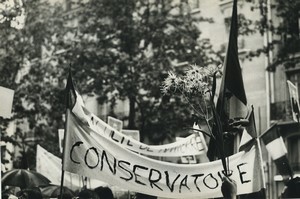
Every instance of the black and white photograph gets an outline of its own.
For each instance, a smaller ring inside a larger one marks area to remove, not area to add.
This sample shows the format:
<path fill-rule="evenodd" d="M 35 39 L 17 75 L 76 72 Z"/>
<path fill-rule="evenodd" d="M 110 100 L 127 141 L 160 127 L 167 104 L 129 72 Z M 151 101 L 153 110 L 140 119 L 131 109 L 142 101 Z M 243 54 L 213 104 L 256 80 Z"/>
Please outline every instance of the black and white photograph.
<path fill-rule="evenodd" d="M 1 199 L 231 199 L 275 199 L 300 198 L 300 115 L 299 100 L 300 78 L 300 0 L 0 0 L 0 87 Z"/>

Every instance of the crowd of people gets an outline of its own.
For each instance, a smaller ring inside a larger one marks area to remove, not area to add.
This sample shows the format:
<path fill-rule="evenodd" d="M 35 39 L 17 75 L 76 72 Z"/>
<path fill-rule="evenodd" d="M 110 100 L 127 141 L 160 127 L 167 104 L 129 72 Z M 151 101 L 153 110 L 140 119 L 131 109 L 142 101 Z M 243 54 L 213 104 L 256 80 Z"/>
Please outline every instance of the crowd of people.
<path fill-rule="evenodd" d="M 300 177 L 296 177 L 287 181 L 283 190 L 280 197 L 281 199 L 300 198 Z M 236 199 L 237 197 L 237 186 L 235 181 L 225 176 L 224 178 L 223 176 L 223 182 L 221 187 L 221 191 L 225 199 Z"/>
<path fill-rule="evenodd" d="M 101 186 L 94 189 L 86 189 L 88 188 L 83 189 L 76 194 L 63 193 L 61 198 L 60 194 L 54 198 L 61 199 L 115 199 L 114 195 L 112 191 L 109 187 L 103 187 Z M 41 199 L 50 198 L 43 195 L 40 189 L 36 187 L 37 188 L 23 189 L 15 193 L 9 189 L 2 189 L 2 199 Z M 300 177 L 296 177 L 286 182 L 286 184 L 283 190 L 280 198 L 284 199 L 287 198 L 300 198 Z M 224 175 L 221 190 L 224 199 L 237 199 L 237 185 L 235 181 L 225 176 Z M 141 193 L 135 193 L 132 199 L 157 199 L 157 197 L 155 196 L 146 195 Z"/>
<path fill-rule="evenodd" d="M 112 190 L 108 187 L 103 187 L 101 186 L 94 189 L 88 189 L 86 188 L 80 191 L 76 194 L 64 193 L 62 193 L 62 198 L 59 194 L 57 197 L 53 197 L 54 198 L 61 199 L 114 199 L 114 196 Z M 35 187 L 36 188 L 30 188 L 21 190 L 14 194 L 11 190 L 6 190 L 2 191 L 2 199 L 48 199 L 53 198 L 51 197 L 46 197 L 44 196 L 39 188 Z"/>

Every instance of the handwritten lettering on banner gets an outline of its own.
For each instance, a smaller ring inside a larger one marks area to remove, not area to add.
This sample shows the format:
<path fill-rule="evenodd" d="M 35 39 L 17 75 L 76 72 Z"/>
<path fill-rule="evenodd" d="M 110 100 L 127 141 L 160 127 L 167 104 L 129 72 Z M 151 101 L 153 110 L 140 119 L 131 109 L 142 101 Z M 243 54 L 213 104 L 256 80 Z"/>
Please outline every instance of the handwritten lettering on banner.
<path fill-rule="evenodd" d="M 190 165 L 182 165 L 154 160 L 132 152 L 124 148 L 110 139 L 100 134 L 95 132 L 75 118 L 74 114 L 69 114 L 67 125 L 67 129 L 66 144 L 64 158 L 64 170 L 93 178 L 99 179 L 110 184 L 118 186 L 129 190 L 162 197 L 174 198 L 191 197 L 207 198 L 212 197 L 220 197 L 221 193 L 220 189 L 223 175 L 221 161 L 216 161 L 207 163 Z M 255 146 L 248 153 L 241 152 L 230 157 L 230 168 L 232 172 L 231 178 L 237 182 L 238 194 L 250 193 L 257 190 L 253 190 L 255 182 L 253 180 L 254 170 Z"/>
<path fill-rule="evenodd" d="M 188 156 L 181 156 L 181 163 L 188 164 L 196 164 L 197 162 L 196 156 L 195 155 L 192 155 Z M 176 139 L 176 141 L 182 140 L 184 138 L 178 137 L 174 138 Z M 200 140 L 200 135 L 199 138 Z"/>
<path fill-rule="evenodd" d="M 135 140 L 140 141 L 140 134 L 139 130 L 132 130 L 126 129 L 122 129 L 121 133 L 125 135 L 130 137 L 131 138 Z"/>
<path fill-rule="evenodd" d="M 109 138 L 113 141 L 123 146 L 128 149 L 145 155 L 167 157 L 175 157 L 191 155 L 199 155 L 205 153 L 205 149 L 201 139 L 197 139 L 198 135 L 193 134 L 177 142 L 169 144 L 157 146 L 147 145 L 138 141 L 134 139 L 129 136 L 123 134 L 115 129 L 109 125 L 92 113 L 87 110 L 84 106 L 77 101 L 72 111 L 76 116 L 80 118 L 80 120 L 86 123 L 95 131 Z"/>

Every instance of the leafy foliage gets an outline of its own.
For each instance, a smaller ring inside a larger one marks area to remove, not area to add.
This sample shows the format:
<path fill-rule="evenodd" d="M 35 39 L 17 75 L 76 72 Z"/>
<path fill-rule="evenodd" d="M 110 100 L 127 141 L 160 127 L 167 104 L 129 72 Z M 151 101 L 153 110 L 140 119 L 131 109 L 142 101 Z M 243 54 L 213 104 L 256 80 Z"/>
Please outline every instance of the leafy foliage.
<path fill-rule="evenodd" d="M 22 153 L 19 162 L 24 162 L 24 155 L 34 151 L 35 144 L 28 143 L 28 137 L 34 136 L 39 144 L 55 155 L 59 155 L 57 130 L 64 127 L 63 115 L 65 110 L 64 97 L 64 91 L 67 68 L 71 65 L 74 79 L 79 89 L 82 94 L 98 94 L 100 103 L 109 102 L 113 108 L 119 100 L 127 100 L 130 108 L 129 115 L 119 119 L 129 120 L 128 128 L 140 129 L 142 139 L 147 136 L 151 142 L 157 144 L 166 139 L 170 139 L 177 130 L 181 131 L 183 126 L 192 124 L 193 117 L 185 101 L 179 96 L 162 96 L 161 85 L 169 70 L 179 73 L 183 73 L 184 69 L 173 65 L 184 62 L 201 65 L 217 64 L 209 40 L 200 38 L 201 31 L 194 25 L 203 20 L 212 22 L 211 20 L 193 16 L 184 11 L 184 4 L 174 4 L 171 0 L 159 1 L 153 1 L 131 0 L 127 1 L 107 0 L 100 1 L 92 0 L 71 11 L 64 11 L 61 5 L 53 5 L 43 1 L 27 0 L 22 3 L 26 13 L 25 24 L 21 30 L 10 26 L 20 12 L 9 12 L 17 14 L 7 16 L 1 25 L 0 32 L 1 37 L 0 46 L 0 85 L 15 89 L 14 110 L 14 115 L 12 119 L 21 123 L 17 129 L 16 137 L 9 138 L 5 140 L 20 142 Z M 1 119 L 1 127 L 4 131 L 9 121 Z M 5 138 L 5 132 L 1 131 L 1 137 Z M 32 162 L 28 167 L 35 167 Z M 20 10 L 18 6 L 12 9 Z"/>
<path fill-rule="evenodd" d="M 29 0 L 23 2 L 22 6 L 25 10 L 26 15 L 24 28 L 18 29 L 11 25 L 21 13 L 17 12 L 20 9 L 19 4 L 2 14 L 3 21 L 0 25 L 0 33 L 1 37 L 0 46 L 0 85 L 10 88 L 15 90 L 14 103 L 13 110 L 14 114 L 11 120 L 6 120 L 0 117 L 1 129 L 1 136 L 2 140 L 10 142 L 20 147 L 25 144 L 26 147 L 22 147 L 22 155 L 26 154 L 26 151 L 35 151 L 35 147 L 25 139 L 33 136 L 41 142 L 38 143 L 55 154 L 58 154 L 57 139 L 57 128 L 63 128 L 62 114 L 64 110 L 62 102 L 64 89 L 61 84 L 53 82 L 57 80 L 62 83 L 62 70 L 50 60 L 45 61 L 42 51 L 42 46 L 47 48 L 52 41 L 53 36 L 61 32 L 63 23 L 62 18 L 57 14 L 62 12 L 62 9 L 44 2 Z M 8 124 L 12 120 L 16 121 L 18 127 L 14 136 L 7 136 L 4 130 Z M 13 15 L 4 15 L 7 13 L 16 13 Z M 31 161 L 30 167 L 34 167 Z"/>
<path fill-rule="evenodd" d="M 173 68 L 174 63 L 186 62 L 204 65 L 215 63 L 212 57 L 214 54 L 208 40 L 200 39 L 200 32 L 196 25 L 199 21 L 210 21 L 210 19 L 197 18 L 187 13 L 179 12 L 184 8 L 182 3 L 177 5 L 170 1 L 111 1 L 107 0 L 101 1 L 92 0 L 83 6 L 82 10 L 78 12 L 79 26 L 75 41 L 70 45 L 74 46 L 67 53 L 63 55 L 63 59 L 69 60 L 75 73 L 75 78 L 82 93 L 93 92 L 99 95 L 99 102 L 109 102 L 113 104 L 120 100 L 128 100 L 130 110 L 128 118 L 120 118 L 129 120 L 128 128 L 140 128 L 142 140 L 145 136 L 152 138 L 156 137 L 163 138 L 184 123 L 191 120 L 191 115 L 186 108 L 182 108 L 183 102 L 177 97 L 163 97 L 160 90 L 162 81 L 166 77 L 169 70 L 180 70 L 179 74 L 183 72 L 182 68 Z"/>
<path fill-rule="evenodd" d="M 249 53 L 249 57 L 258 56 L 262 53 L 265 53 L 268 57 L 270 51 L 273 51 L 275 55 L 273 60 L 270 60 L 269 70 L 275 70 L 276 66 L 283 63 L 288 67 L 296 64 L 297 60 L 292 57 L 300 50 L 299 25 L 299 20 L 300 2 L 292 0 L 274 0 L 268 8 L 267 0 L 262 0 L 257 3 L 253 3 L 252 10 L 259 9 L 262 18 L 258 21 L 252 21 L 256 25 L 259 31 L 262 35 L 267 34 L 272 35 L 272 38 L 268 38 L 269 40 L 267 45 L 263 47 Z M 270 19 L 268 16 L 271 11 L 277 14 Z"/>

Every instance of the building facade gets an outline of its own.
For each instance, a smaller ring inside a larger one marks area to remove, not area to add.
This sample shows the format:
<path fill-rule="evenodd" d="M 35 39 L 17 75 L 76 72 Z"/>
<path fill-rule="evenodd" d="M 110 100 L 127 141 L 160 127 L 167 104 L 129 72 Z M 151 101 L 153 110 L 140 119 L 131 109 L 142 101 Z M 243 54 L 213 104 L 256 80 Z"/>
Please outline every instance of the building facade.
<path fill-rule="evenodd" d="M 255 26 L 257 31 L 248 35 L 239 35 L 238 40 L 239 56 L 248 104 L 253 104 L 255 113 L 256 127 L 259 135 L 263 134 L 273 123 L 277 123 L 280 134 L 283 136 L 288 153 L 287 155 L 291 166 L 296 176 L 300 173 L 299 165 L 300 163 L 300 131 L 299 124 L 293 120 L 290 99 L 286 80 L 289 80 L 299 88 L 300 84 L 300 66 L 299 19 L 299 6 L 295 8 L 293 17 L 297 17 L 289 27 L 291 31 L 285 37 L 274 33 L 270 27 L 279 27 L 285 19 L 278 17 L 278 11 L 276 6 L 279 2 L 275 0 L 261 1 L 254 1 L 238 0 L 238 15 L 254 21 L 260 21 L 264 16 L 267 21 L 273 23 L 266 27 L 262 35 Z M 232 0 L 190 0 L 191 9 L 198 13 L 203 17 L 213 17 L 214 23 L 199 24 L 199 27 L 202 32 L 202 37 L 209 38 L 212 44 L 216 50 L 224 48 L 228 39 L 228 20 L 231 16 L 232 6 Z M 263 151 L 264 167 L 268 198 L 278 198 L 284 186 L 283 178 L 278 172 L 273 162 L 269 156 L 263 144 L 262 145 Z M 264 48 L 276 40 L 281 44 L 267 49 L 266 53 L 249 59 L 247 54 L 260 48 Z M 286 50 L 288 55 L 284 61 L 279 61 L 278 54 L 283 47 L 291 38 L 296 40 L 296 44 Z M 252 22 L 249 26 L 254 26 Z"/>

